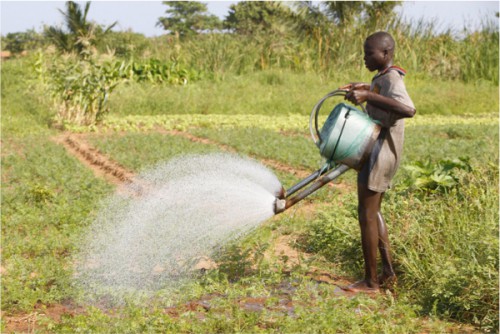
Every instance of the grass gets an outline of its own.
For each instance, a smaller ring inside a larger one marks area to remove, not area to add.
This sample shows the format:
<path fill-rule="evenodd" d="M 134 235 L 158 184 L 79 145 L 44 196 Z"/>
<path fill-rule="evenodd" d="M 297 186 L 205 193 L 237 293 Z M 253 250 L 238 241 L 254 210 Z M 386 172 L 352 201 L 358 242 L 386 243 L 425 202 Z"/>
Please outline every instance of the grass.
<path fill-rule="evenodd" d="M 43 99 L 33 80 L 27 75 L 25 67 L 30 65 L 25 61 L 15 60 L 7 65 L 2 64 L 1 97 L 2 97 L 1 104 L 2 109 L 1 124 L 2 136 L 6 138 L 13 136 L 28 136 L 32 134 L 46 134 L 51 133 L 48 127 L 51 117 L 51 113 L 49 108 Z"/>
<path fill-rule="evenodd" d="M 137 115 L 166 115 L 201 114 L 242 115 L 246 114 L 275 116 L 293 114 L 308 115 L 316 102 L 329 92 L 346 83 L 353 81 L 370 81 L 373 74 L 366 70 L 358 77 L 323 76 L 312 73 L 296 73 L 285 70 L 273 70 L 269 71 L 252 73 L 242 76 L 231 76 L 220 82 L 204 81 L 196 82 L 186 86 L 153 86 L 135 83 L 119 86 L 110 99 L 110 107 L 116 116 Z M 436 79 L 432 80 L 420 78 L 410 72 L 405 79 L 406 85 L 417 108 L 418 115 L 459 115 L 497 112 L 495 106 L 499 104 L 498 87 L 486 82 L 479 82 L 475 84 L 466 84 L 462 82 Z M 326 106 L 323 112 L 327 112 Z"/>
<path fill-rule="evenodd" d="M 435 161 L 447 158 L 457 158 L 463 156 L 470 156 L 474 165 L 478 166 L 490 164 L 495 164 L 498 159 L 498 152 L 491 149 L 498 145 L 499 133 L 497 124 L 485 124 L 481 125 L 469 124 L 456 124 L 452 125 L 439 125 L 409 126 L 406 130 L 404 161 L 410 161 L 431 159 Z"/>
<path fill-rule="evenodd" d="M 460 174 L 460 185 L 445 195 L 436 194 L 424 196 L 406 192 L 397 185 L 395 190 L 388 192 L 383 207 L 385 218 L 389 225 L 390 237 L 393 248 L 395 267 L 400 279 L 397 292 L 422 307 L 423 314 L 443 314 L 455 318 L 466 318 L 472 322 L 490 329 L 495 328 L 496 324 L 498 279 L 496 255 L 498 246 L 498 212 L 490 209 L 497 205 L 498 195 L 496 187 L 492 186 L 498 183 L 498 170 L 489 166 L 479 167 L 471 173 Z M 363 261 L 359 251 L 360 245 L 356 220 L 356 205 L 353 197 L 351 201 L 345 200 L 342 208 L 329 205 L 319 208 L 317 218 L 305 229 L 303 243 L 306 250 L 318 252 L 334 263 L 338 263 L 344 274 L 356 277 L 356 273 L 362 272 Z M 481 300 L 477 299 L 478 294 L 483 296 Z"/>
<path fill-rule="evenodd" d="M 38 303 L 51 304 L 60 302 L 68 297 L 72 270 L 69 255 L 74 251 L 74 244 L 82 230 L 92 217 L 92 212 L 101 198 L 113 189 L 103 181 L 95 179 L 92 173 L 79 163 L 76 159 L 69 157 L 63 148 L 53 143 L 45 136 L 22 139 L 12 139 L 2 145 L 2 267 L 2 286 L 3 290 L 2 309 L 10 312 L 31 310 Z"/>
<path fill-rule="evenodd" d="M 270 220 L 220 253 L 224 266 L 208 273 L 190 286 L 169 298 L 158 297 L 146 305 L 132 304 L 110 310 L 87 306 L 84 313 L 55 320 L 46 317 L 38 322 L 37 332 L 79 332 L 240 332 L 244 333 L 323 332 L 385 332 L 390 333 L 494 331 L 498 328 L 498 130 L 497 122 L 498 87 L 486 83 L 471 84 L 449 81 L 424 82 L 409 76 L 407 83 L 418 108 L 418 116 L 407 122 L 404 165 L 427 159 L 434 163 L 446 158 L 469 157 L 473 172 L 456 171 L 461 184 L 445 193 L 428 193 L 408 190 L 402 186 L 409 176 L 403 168 L 399 172 L 395 187 L 386 197 L 384 207 L 400 281 L 395 293 L 374 297 L 358 296 L 347 298 L 338 295 L 333 285 L 318 283 L 305 274 L 314 267 L 335 274 L 357 279 L 362 266 L 356 217 L 355 193 L 340 194 L 333 189 L 323 189 L 311 198 L 315 211 L 305 212 L 294 209 Z M 2 317 L 43 311 L 56 304 L 76 300 L 79 293 L 71 284 L 71 257 L 76 243 L 95 214 L 100 200 L 114 190 L 49 139 L 59 132 L 48 127 L 51 117 L 50 107 L 29 86 L 21 61 L 2 63 Z M 111 101 L 114 117 L 175 115 L 193 120 L 181 130 L 229 145 L 243 155 L 272 159 L 297 168 L 316 169 L 319 163 L 316 149 L 307 137 L 308 113 L 313 104 L 332 87 L 327 79 L 273 70 L 244 76 L 229 75 L 222 82 L 202 81 L 186 87 L 149 86 L 137 84 L 121 87 Z M 219 147 L 190 142 L 186 139 L 160 133 L 141 132 L 136 130 L 123 133 L 88 133 L 88 140 L 107 155 L 135 172 L 161 161 L 183 153 L 218 151 Z M 291 269 L 284 270 L 283 258 L 262 256 L 279 236 L 292 236 L 296 247 L 312 252 L 312 257 Z M 215 121 L 204 121 L 202 114 L 223 116 L 228 119 L 249 114 L 274 117 L 278 122 L 269 126 L 269 118 L 250 118 L 256 122 L 252 127 L 239 119 L 221 130 Z M 265 298 L 264 306 L 257 311 L 242 307 L 251 298 Z M 188 302 L 208 298 L 210 309 L 187 307 Z M 286 186 L 297 179 L 281 171 L 278 176 Z M 289 115 L 304 115 L 305 129 L 300 127 Z M 343 176 L 344 182 L 354 187 L 354 172 Z M 177 314 L 167 312 L 172 305 L 178 305 Z M 283 133 L 280 124 L 292 123 Z M 289 300 L 293 306 L 293 312 L 285 306 Z"/>
<path fill-rule="evenodd" d="M 186 153 L 208 153 L 221 151 L 214 145 L 206 145 L 193 143 L 187 139 L 173 136 L 155 133 L 151 134 L 144 134 L 132 133 L 112 138 L 102 137 L 91 138 L 89 141 L 93 146 L 98 148 L 102 152 L 129 169 L 136 171 L 140 171 L 158 163 Z"/>

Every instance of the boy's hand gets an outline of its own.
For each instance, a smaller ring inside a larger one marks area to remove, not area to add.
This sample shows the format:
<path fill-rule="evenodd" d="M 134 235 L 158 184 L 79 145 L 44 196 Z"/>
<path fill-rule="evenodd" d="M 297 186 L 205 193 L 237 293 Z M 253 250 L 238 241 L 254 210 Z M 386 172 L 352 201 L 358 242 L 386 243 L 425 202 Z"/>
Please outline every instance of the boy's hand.
<path fill-rule="evenodd" d="M 345 99 L 357 105 L 358 105 L 368 100 L 369 91 L 368 90 L 360 89 L 354 89 L 352 90 L 351 90 L 346 94 Z"/>

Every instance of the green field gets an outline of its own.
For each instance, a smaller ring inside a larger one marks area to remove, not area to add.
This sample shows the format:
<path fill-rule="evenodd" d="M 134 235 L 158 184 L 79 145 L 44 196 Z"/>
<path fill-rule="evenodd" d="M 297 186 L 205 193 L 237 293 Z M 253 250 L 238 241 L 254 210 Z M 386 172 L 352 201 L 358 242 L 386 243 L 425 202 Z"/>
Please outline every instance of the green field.
<path fill-rule="evenodd" d="M 417 109 L 417 116 L 407 121 L 404 159 L 393 189 L 387 193 L 383 207 L 388 224 L 399 281 L 395 289 L 375 296 L 340 294 L 336 285 L 322 282 L 309 273 L 316 271 L 327 273 L 341 281 L 353 281 L 359 278 L 363 265 L 356 214 L 355 174 L 351 171 L 340 178 L 341 187 L 326 187 L 292 209 L 263 223 L 256 230 L 226 246 L 216 259 L 221 266 L 205 273 L 196 282 L 166 298 L 161 293 L 149 303 L 137 303 L 108 309 L 100 305 L 87 305 L 79 302 L 80 292 L 71 283 L 73 269 L 71 260 L 78 243 L 95 216 L 101 200 L 114 193 L 116 186 L 97 176 L 55 140 L 63 132 L 52 125 L 54 108 L 30 70 L 33 59 L 15 59 L 2 62 L 2 266 L 2 332 L 83 333 L 383 333 L 494 332 L 498 330 L 498 205 L 499 103 L 498 84 L 482 80 L 471 82 L 408 75 L 406 83 Z M 101 125 L 92 127 L 70 126 L 68 130 L 83 134 L 86 141 L 110 159 L 137 173 L 159 162 L 184 154 L 217 152 L 227 149 L 258 160 L 272 160 L 292 170 L 315 171 L 322 163 L 316 148 L 309 137 L 308 124 L 310 109 L 325 94 L 352 79 L 274 68 L 245 74 L 227 73 L 220 80 L 202 79 L 184 86 L 151 84 L 133 81 L 119 85 L 110 97 L 110 111 Z M 286 240 L 287 247 L 301 254 L 297 264 L 288 255 L 272 252 L 279 240 Z M 286 188 L 300 179 L 284 169 L 274 169 Z M 463 161 L 452 169 L 441 168 L 450 161 Z M 208 141 L 193 141 L 179 133 Z"/>

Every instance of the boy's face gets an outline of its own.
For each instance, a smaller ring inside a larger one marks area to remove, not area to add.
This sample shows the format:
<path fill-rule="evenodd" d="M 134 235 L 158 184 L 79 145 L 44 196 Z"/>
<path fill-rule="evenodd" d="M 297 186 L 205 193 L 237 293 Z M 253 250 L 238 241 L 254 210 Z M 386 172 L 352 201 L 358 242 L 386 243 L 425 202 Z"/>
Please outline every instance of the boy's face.
<path fill-rule="evenodd" d="M 364 45 L 364 59 L 365 65 L 369 71 L 373 71 L 377 70 L 379 71 L 385 68 L 389 65 L 392 60 L 388 51 L 383 48 L 379 42 L 375 39 L 371 39 L 366 41 Z"/>

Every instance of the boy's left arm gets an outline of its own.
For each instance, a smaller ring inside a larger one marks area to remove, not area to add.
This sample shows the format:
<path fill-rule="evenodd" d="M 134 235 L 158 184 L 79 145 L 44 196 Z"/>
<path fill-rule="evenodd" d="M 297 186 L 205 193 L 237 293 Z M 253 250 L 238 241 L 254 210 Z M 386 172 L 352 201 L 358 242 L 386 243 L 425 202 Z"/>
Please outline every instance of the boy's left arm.
<path fill-rule="evenodd" d="M 410 118 L 414 116 L 416 112 L 415 108 L 406 105 L 392 98 L 386 97 L 371 91 L 363 90 L 353 90 L 347 93 L 345 98 L 355 104 L 360 104 L 366 102 L 378 108 L 386 111 L 395 113 L 403 117 Z"/>

